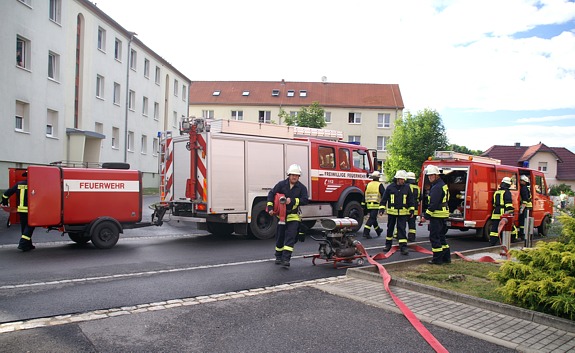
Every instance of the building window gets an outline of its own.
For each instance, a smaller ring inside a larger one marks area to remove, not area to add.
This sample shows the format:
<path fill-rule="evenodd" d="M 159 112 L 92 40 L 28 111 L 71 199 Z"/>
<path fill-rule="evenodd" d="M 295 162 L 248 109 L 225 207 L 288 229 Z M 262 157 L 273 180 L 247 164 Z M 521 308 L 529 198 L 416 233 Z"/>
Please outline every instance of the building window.
<path fill-rule="evenodd" d="M 16 101 L 15 127 L 16 131 L 24 132 L 28 132 L 29 120 L 29 104 L 20 101 Z"/>
<path fill-rule="evenodd" d="M 142 111 L 142 115 L 144 116 L 148 116 L 148 99 L 147 97 L 143 97 L 142 105 L 143 103 Z"/>
<path fill-rule="evenodd" d="M 175 79 L 174 82 L 174 96 L 176 96 L 176 98 L 179 94 L 179 83 L 177 79 Z"/>
<path fill-rule="evenodd" d="M 352 135 L 348 136 L 348 142 L 352 142 L 356 143 L 361 144 L 360 137 L 361 136 L 356 136 Z"/>
<path fill-rule="evenodd" d="M 18 36 L 16 44 L 16 64 L 20 67 L 29 69 L 31 45 L 30 41 L 22 37 Z"/>
<path fill-rule="evenodd" d="M 390 114 L 388 113 L 378 113 L 378 128 L 389 128 L 390 126 Z"/>
<path fill-rule="evenodd" d="M 153 115 L 154 120 L 158 121 L 159 119 L 159 103 L 155 102 L 154 103 L 154 117 Z"/>
<path fill-rule="evenodd" d="M 361 124 L 361 113 L 356 113 L 350 112 L 349 114 L 348 123 L 353 124 Z"/>
<path fill-rule="evenodd" d="M 153 156 L 157 156 L 158 155 L 159 147 L 159 139 L 157 138 L 153 138 Z"/>
<path fill-rule="evenodd" d="M 131 90 L 129 92 L 129 104 L 128 106 L 131 111 L 135 111 L 135 91 Z"/>
<path fill-rule="evenodd" d="M 271 111 L 259 111 L 259 117 L 258 119 L 259 123 L 270 123 L 271 121 Z"/>
<path fill-rule="evenodd" d="M 60 57 L 59 55 L 52 52 L 49 52 L 48 59 L 48 77 L 51 79 L 58 81 L 59 79 L 59 65 Z"/>
<path fill-rule="evenodd" d="M 150 61 L 147 59 L 145 59 L 144 62 L 144 76 L 145 78 L 149 78 L 150 65 Z"/>
<path fill-rule="evenodd" d="M 147 137 L 146 135 L 142 135 L 141 138 L 141 154 L 147 154 Z"/>
<path fill-rule="evenodd" d="M 297 117 L 298 113 L 298 111 L 290 111 L 290 117 L 294 118 Z"/>
<path fill-rule="evenodd" d="M 548 164 L 547 162 L 539 162 L 538 165 L 538 170 L 543 172 L 547 172 Z"/>
<path fill-rule="evenodd" d="M 249 96 L 250 92 L 251 91 L 245 90 L 242 92 L 242 96 Z"/>
<path fill-rule="evenodd" d="M 295 95 L 295 91 L 293 90 L 288 90 L 287 92 L 287 96 L 289 97 L 293 97 Z"/>
<path fill-rule="evenodd" d="M 61 0 L 50 0 L 49 5 L 49 18 L 56 23 L 60 24 L 61 20 Z"/>
<path fill-rule="evenodd" d="M 277 89 L 273 89 L 275 90 L 272 90 L 272 96 L 276 96 L 275 97 L 279 96 L 280 92 L 281 91 Z"/>
<path fill-rule="evenodd" d="M 114 58 L 119 61 L 123 60 L 122 59 L 122 41 L 117 38 L 115 39 L 114 54 Z"/>
<path fill-rule="evenodd" d="M 157 65 L 155 71 L 155 83 L 159 85 L 160 83 L 160 73 L 161 75 L 160 69 Z"/>
<path fill-rule="evenodd" d="M 233 111 L 231 112 L 231 116 L 232 120 L 239 120 L 239 121 L 243 120 L 243 111 L 239 111 Z"/>
<path fill-rule="evenodd" d="M 113 103 L 116 105 L 120 105 L 121 87 L 119 83 L 114 82 Z"/>
<path fill-rule="evenodd" d="M 119 128 L 115 127 L 113 127 L 112 130 L 112 148 L 114 149 L 118 149 L 119 143 Z"/>
<path fill-rule="evenodd" d="M 176 111 L 173 111 L 173 128 L 177 128 L 178 126 L 178 115 Z"/>
<path fill-rule="evenodd" d="M 46 137 L 57 137 L 58 135 L 58 112 L 53 110 L 48 109 L 47 112 Z"/>
<path fill-rule="evenodd" d="M 106 32 L 103 28 L 99 27 L 98 30 L 97 46 L 99 50 L 101 50 L 105 52 L 106 44 Z"/>
<path fill-rule="evenodd" d="M 130 68 L 135 71 L 136 71 L 137 67 L 137 52 L 133 49 L 131 49 L 130 52 Z"/>
<path fill-rule="evenodd" d="M 215 96 L 220 96 L 221 92 L 220 90 L 215 90 L 212 95 Z"/>
<path fill-rule="evenodd" d="M 377 151 L 386 151 L 386 148 L 389 138 L 388 136 L 377 136 Z"/>
<path fill-rule="evenodd" d="M 100 75 L 97 75 L 96 88 L 96 96 L 103 99 L 104 97 L 104 77 Z"/>
<path fill-rule="evenodd" d="M 307 91 L 305 90 L 300 90 L 299 92 L 299 96 L 302 97 L 307 97 Z"/>
<path fill-rule="evenodd" d="M 331 112 L 324 111 L 324 119 L 326 123 L 331 123 Z"/>
<path fill-rule="evenodd" d="M 187 89 L 186 85 L 182 85 L 182 100 L 185 101 L 186 101 L 187 93 Z"/>
<path fill-rule="evenodd" d="M 206 119 L 214 119 L 214 110 L 202 110 L 202 117 Z"/>
<path fill-rule="evenodd" d="M 132 131 L 128 131 L 128 137 L 127 135 L 128 140 L 127 143 L 127 147 L 129 152 L 133 152 L 134 150 L 134 132 Z"/>

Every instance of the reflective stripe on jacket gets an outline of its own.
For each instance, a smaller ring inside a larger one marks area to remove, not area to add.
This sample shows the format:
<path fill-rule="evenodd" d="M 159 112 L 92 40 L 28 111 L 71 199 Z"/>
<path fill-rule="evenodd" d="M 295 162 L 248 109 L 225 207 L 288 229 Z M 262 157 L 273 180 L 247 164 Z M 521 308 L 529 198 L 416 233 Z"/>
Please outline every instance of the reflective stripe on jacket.
<path fill-rule="evenodd" d="M 448 205 L 447 201 L 449 197 L 449 191 L 447 186 L 440 177 L 432 186 L 429 192 L 428 201 L 428 207 L 425 213 L 435 218 L 449 218 L 449 212 Z"/>
<path fill-rule="evenodd" d="M 511 192 L 506 188 L 501 188 L 494 192 L 493 199 L 493 212 L 491 218 L 496 220 L 501 219 L 501 215 L 505 213 L 513 212 L 514 208 L 513 208 Z"/>

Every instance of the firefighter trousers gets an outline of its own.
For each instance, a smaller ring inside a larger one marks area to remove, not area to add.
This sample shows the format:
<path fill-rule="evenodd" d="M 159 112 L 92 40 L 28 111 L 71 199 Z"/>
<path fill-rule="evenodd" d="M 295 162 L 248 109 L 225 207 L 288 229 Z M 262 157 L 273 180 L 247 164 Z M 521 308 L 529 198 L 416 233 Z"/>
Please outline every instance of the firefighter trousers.
<path fill-rule="evenodd" d="M 408 234 L 407 236 L 408 240 L 413 241 L 415 241 L 416 237 L 416 217 L 415 215 L 412 217 L 408 218 L 407 222 L 408 226 Z"/>
<path fill-rule="evenodd" d="M 35 227 L 28 226 L 28 213 L 23 212 L 19 212 L 20 223 L 21 227 L 21 238 L 19 242 L 19 248 L 22 249 L 29 250 L 32 246 L 32 240 L 31 240 Z"/>
<path fill-rule="evenodd" d="M 379 210 L 377 209 L 368 209 L 368 211 L 369 217 L 364 226 L 364 234 L 368 236 L 372 228 L 375 230 L 378 235 L 381 234 L 382 230 L 379 227 L 377 219 L 378 214 Z"/>
<path fill-rule="evenodd" d="M 525 219 L 527 216 L 532 214 L 532 208 L 525 207 L 522 213 L 520 214 L 519 219 L 519 238 L 524 239 L 525 239 Z"/>
<path fill-rule="evenodd" d="M 287 221 L 286 224 L 278 224 L 276 232 L 276 238 L 275 255 L 276 259 L 280 259 L 289 262 L 293 252 L 295 243 L 297 238 L 300 221 Z"/>
<path fill-rule="evenodd" d="M 442 253 L 444 249 L 450 249 L 446 242 L 447 224 L 445 218 L 441 218 L 431 217 L 429 221 L 429 237 L 432 249 L 434 259 Z"/>
<path fill-rule="evenodd" d="M 398 241 L 400 245 L 405 245 L 406 247 L 407 241 L 406 230 L 406 226 L 409 215 L 392 215 L 388 214 L 388 220 L 386 238 L 386 246 L 391 245 L 393 238 L 394 229 L 397 225 L 397 235 Z"/>

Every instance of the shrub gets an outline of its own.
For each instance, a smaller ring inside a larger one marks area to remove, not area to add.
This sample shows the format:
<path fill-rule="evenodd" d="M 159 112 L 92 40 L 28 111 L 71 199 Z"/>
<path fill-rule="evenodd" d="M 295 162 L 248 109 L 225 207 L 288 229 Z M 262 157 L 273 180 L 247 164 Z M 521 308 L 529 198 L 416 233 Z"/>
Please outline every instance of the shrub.
<path fill-rule="evenodd" d="M 509 261 L 502 265 L 499 272 L 491 273 L 492 278 L 496 279 L 502 286 L 497 289 L 504 297 L 506 301 L 531 310 L 535 310 L 575 321 L 575 219 L 568 216 L 560 216 L 559 221 L 563 224 L 560 240 L 552 242 L 538 242 L 534 249 L 512 250 L 511 255 L 519 261 Z"/>

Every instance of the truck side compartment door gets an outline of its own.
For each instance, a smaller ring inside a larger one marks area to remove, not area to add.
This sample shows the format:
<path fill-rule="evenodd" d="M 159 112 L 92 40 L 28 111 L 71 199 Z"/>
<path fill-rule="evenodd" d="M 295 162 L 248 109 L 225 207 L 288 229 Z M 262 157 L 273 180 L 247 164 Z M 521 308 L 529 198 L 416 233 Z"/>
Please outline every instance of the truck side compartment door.
<path fill-rule="evenodd" d="M 28 222 L 30 226 L 56 226 L 62 224 L 62 194 L 61 171 L 59 167 L 41 166 L 30 166 L 28 169 Z"/>

